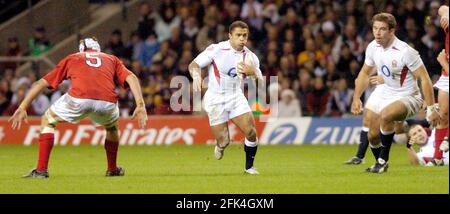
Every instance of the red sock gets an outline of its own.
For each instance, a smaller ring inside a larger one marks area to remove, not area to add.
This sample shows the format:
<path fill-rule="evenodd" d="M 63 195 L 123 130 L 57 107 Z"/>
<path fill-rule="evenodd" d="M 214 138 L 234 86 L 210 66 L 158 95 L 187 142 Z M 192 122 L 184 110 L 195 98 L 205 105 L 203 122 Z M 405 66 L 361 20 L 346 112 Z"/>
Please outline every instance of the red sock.
<path fill-rule="evenodd" d="M 50 155 L 54 142 L 54 134 L 52 133 L 41 133 L 39 137 L 39 156 L 37 165 L 37 169 L 38 171 L 42 171 L 47 170 Z"/>
<path fill-rule="evenodd" d="M 119 143 L 117 142 L 106 140 L 105 139 L 105 143 L 104 147 L 106 151 L 108 166 L 108 171 L 112 171 L 117 169 L 116 161 L 117 157 L 117 154 Z"/>
<path fill-rule="evenodd" d="M 442 150 L 441 152 L 439 148 L 444 138 L 444 137 L 448 135 L 448 128 L 446 128 L 440 129 L 436 128 L 435 135 L 435 147 L 434 158 L 437 159 L 442 159 L 443 155 Z"/>

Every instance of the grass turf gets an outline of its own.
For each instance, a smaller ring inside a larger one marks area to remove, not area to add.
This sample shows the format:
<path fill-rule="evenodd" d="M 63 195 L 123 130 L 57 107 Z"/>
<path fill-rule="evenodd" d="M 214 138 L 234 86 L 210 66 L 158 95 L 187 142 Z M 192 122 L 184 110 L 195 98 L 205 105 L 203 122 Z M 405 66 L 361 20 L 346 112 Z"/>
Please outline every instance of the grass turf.
<path fill-rule="evenodd" d="M 259 146 L 255 164 L 262 175 L 257 176 L 244 175 L 243 170 L 245 159 L 245 154 L 241 145 L 231 145 L 226 149 L 224 158 L 218 161 L 213 158 L 213 146 L 201 145 L 188 146 L 182 145 L 160 146 L 120 146 L 118 163 L 126 169 L 125 177 L 104 177 L 106 166 L 105 154 L 102 146 L 54 146 L 49 166 L 50 179 L 24 179 L 20 177 L 34 167 L 37 157 L 37 146 L 0 145 L 0 193 L 197 193 L 332 193 L 442 193 L 449 194 L 449 167 L 433 167 L 413 166 L 408 163 L 405 146 L 399 145 L 392 146 L 389 172 L 382 174 L 367 174 L 364 169 L 373 164 L 372 154 L 368 150 L 365 164 L 352 166 L 343 165 L 342 162 L 350 158 L 356 152 L 356 145 L 307 145 L 295 146 L 291 145 Z"/>

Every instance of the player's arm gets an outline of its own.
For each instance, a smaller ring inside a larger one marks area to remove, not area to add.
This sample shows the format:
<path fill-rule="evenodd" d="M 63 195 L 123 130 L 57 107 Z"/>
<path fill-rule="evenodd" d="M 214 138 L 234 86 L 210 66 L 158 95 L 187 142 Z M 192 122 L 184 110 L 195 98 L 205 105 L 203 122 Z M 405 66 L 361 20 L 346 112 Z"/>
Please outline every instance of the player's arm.
<path fill-rule="evenodd" d="M 443 68 L 444 70 L 447 74 L 448 76 L 449 70 L 449 64 L 448 60 L 446 56 L 445 49 L 443 49 L 439 54 L 437 58 L 437 60 Z"/>
<path fill-rule="evenodd" d="M 427 107 L 426 114 L 427 112 L 427 120 L 429 121 L 430 125 L 434 126 L 436 125 L 439 118 L 439 117 L 436 106 L 434 104 L 434 93 L 432 83 L 427 71 L 424 65 L 421 65 L 420 67 L 413 72 L 412 72 L 414 77 L 418 80 L 420 81 L 421 85 L 422 95 L 423 93 L 425 103 Z"/>
<path fill-rule="evenodd" d="M 353 100 L 351 110 L 353 114 L 359 114 L 363 111 L 362 104 L 360 98 L 363 92 L 366 90 L 370 83 L 369 78 L 371 74 L 375 69 L 375 66 L 370 66 L 365 63 L 364 64 L 359 73 L 357 78 L 355 80 L 355 88 L 353 96 Z"/>
<path fill-rule="evenodd" d="M 441 27 L 444 29 L 448 29 L 449 25 L 449 7 L 445 5 L 443 5 L 438 9 L 438 13 L 441 18 L 440 21 Z"/>
<path fill-rule="evenodd" d="M 418 165 L 419 163 L 418 157 L 416 152 L 412 146 L 411 145 L 408 149 L 407 147 L 407 153 L 409 162 L 413 165 Z"/>
<path fill-rule="evenodd" d="M 136 109 L 135 109 L 131 119 L 137 119 L 140 127 L 144 128 L 148 119 L 144 100 L 142 95 L 141 88 L 139 81 L 139 79 L 132 73 L 127 76 L 125 81 L 127 82 L 134 97 L 136 105 Z"/>
<path fill-rule="evenodd" d="M 31 104 L 34 99 L 41 93 L 41 91 L 50 86 L 50 85 L 46 80 L 42 78 L 34 83 L 32 87 L 29 91 L 24 99 L 20 104 L 18 108 L 11 117 L 8 121 L 9 122 L 13 121 L 12 122 L 12 128 L 15 129 L 20 129 L 21 125 L 21 122 L 25 120 L 26 123 L 27 121 L 27 113 L 26 111 Z"/>
<path fill-rule="evenodd" d="M 434 94 L 431 80 L 424 65 L 423 65 L 413 72 L 414 77 L 418 80 L 420 81 L 421 85 L 422 92 L 424 97 L 424 100 L 427 106 L 431 106 L 434 105 Z"/>
<path fill-rule="evenodd" d="M 193 80 L 193 91 L 196 92 L 201 91 L 202 82 L 201 77 L 201 68 L 205 67 L 211 64 L 214 56 L 218 48 L 214 45 L 210 45 L 202 52 L 189 64 L 188 69 Z"/>
<path fill-rule="evenodd" d="M 188 69 L 193 80 L 193 90 L 194 92 L 201 91 L 201 69 L 199 65 L 194 61 L 193 61 L 189 64 Z"/>

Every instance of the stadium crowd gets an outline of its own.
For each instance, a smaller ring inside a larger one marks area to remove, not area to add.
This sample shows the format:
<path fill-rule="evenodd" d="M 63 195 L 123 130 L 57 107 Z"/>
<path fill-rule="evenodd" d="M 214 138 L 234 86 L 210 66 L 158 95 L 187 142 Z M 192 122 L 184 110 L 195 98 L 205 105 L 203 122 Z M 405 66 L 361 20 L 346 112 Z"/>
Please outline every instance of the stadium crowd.
<path fill-rule="evenodd" d="M 275 88 L 279 90 L 280 98 L 279 112 L 291 112 L 299 116 L 349 116 L 355 79 L 363 63 L 366 46 L 373 40 L 370 24 L 373 15 L 382 11 L 394 14 L 398 23 L 397 36 L 418 50 L 434 84 L 439 77 L 441 68 L 435 57 L 445 47 L 444 34 L 439 24 L 438 9 L 443 2 L 435 0 L 373 0 L 321 0 L 317 1 L 273 0 L 204 0 L 200 1 L 188 0 L 163 0 L 158 8 L 147 2 L 140 3 L 140 17 L 137 28 L 129 35 L 123 35 L 120 28 L 111 32 L 109 41 L 105 41 L 102 47 L 104 52 L 116 55 L 140 79 L 148 114 L 189 114 L 193 112 L 173 112 L 170 107 L 170 98 L 174 90 L 169 87 L 172 77 L 179 75 L 189 78 L 188 65 L 196 56 L 210 44 L 228 39 L 228 25 L 235 20 L 244 20 L 250 26 L 250 38 L 247 45 L 260 59 L 263 76 L 278 76 L 279 81 Z M 15 71 L 17 63 L 3 63 L 0 67 L 0 115 L 12 115 L 32 83 L 39 78 L 34 72 L 18 75 Z M 53 44 L 45 37 L 45 27 L 38 27 L 29 42 L 25 53 L 15 37 L 8 39 L 8 49 L 4 56 L 39 55 L 51 48 Z M 67 91 L 70 83 L 66 82 L 60 85 L 58 90 L 45 92 L 36 99 L 29 110 L 29 115 L 41 115 L 58 98 Z M 122 115 L 128 115 L 134 108 L 131 93 L 124 90 L 119 90 L 119 104 Z M 291 113 L 283 116 L 293 116 Z"/>

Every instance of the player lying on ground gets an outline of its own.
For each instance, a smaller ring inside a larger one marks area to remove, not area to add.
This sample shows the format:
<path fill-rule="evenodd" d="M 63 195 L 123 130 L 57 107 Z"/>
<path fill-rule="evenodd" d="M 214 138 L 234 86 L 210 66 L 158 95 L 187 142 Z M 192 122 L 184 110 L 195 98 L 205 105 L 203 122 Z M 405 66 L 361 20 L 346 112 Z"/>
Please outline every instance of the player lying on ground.
<path fill-rule="evenodd" d="M 418 164 L 428 166 L 433 166 L 436 164 L 432 162 L 434 154 L 435 148 L 437 145 L 434 138 L 435 134 L 435 129 L 431 130 L 425 125 L 419 124 L 410 124 L 408 129 L 407 136 L 408 140 L 406 145 L 407 149 L 408 158 L 411 164 L 416 165 Z M 439 146 L 439 151 L 443 152 L 442 165 L 449 165 L 449 148 L 448 141 L 444 140 Z M 413 145 L 417 145 L 420 147 L 420 151 L 417 153 L 413 147 Z"/>

